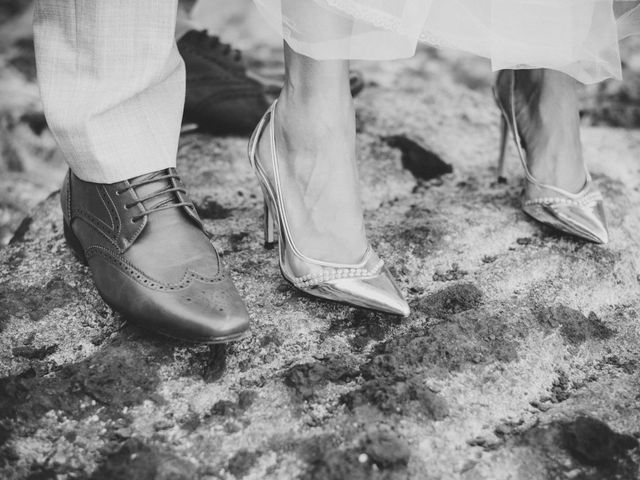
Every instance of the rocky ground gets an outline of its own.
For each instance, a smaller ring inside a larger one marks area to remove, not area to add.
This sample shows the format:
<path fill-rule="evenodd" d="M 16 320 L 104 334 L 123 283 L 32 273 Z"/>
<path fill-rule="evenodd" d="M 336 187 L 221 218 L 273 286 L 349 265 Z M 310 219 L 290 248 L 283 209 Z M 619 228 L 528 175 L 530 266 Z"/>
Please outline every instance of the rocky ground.
<path fill-rule="evenodd" d="M 318 301 L 294 291 L 279 275 L 275 251 L 262 248 L 260 191 L 245 157 L 246 139 L 189 134 L 182 137 L 178 165 L 254 319 L 250 338 L 224 348 L 178 344 L 137 329 L 106 307 L 92 286 L 87 269 L 75 261 L 63 241 L 57 184 L 65 168 L 41 119 L 28 41 L 16 41 L 14 23 L 3 25 L 0 78 L 0 239 L 5 246 L 0 251 L 0 477 L 11 479 L 85 478 L 100 479 L 531 479 L 640 479 L 640 324 L 637 317 L 640 306 L 640 131 L 610 125 L 636 126 L 638 99 L 631 46 L 626 83 L 611 82 L 584 92 L 584 149 L 595 179 L 606 198 L 612 241 L 603 247 L 559 235 L 530 221 L 519 209 L 522 173 L 511 149 L 508 184 L 495 183 L 499 117 L 489 94 L 490 72 L 485 62 L 424 48 L 410 61 L 360 65 L 369 83 L 357 102 L 359 159 L 369 236 L 400 282 L 414 312 L 405 320 Z M 251 53 L 249 63 L 270 73 L 280 65 L 278 44 L 242 2 L 214 1 L 201 17 Z M 452 166 L 452 173 L 443 174 L 441 160 Z"/>

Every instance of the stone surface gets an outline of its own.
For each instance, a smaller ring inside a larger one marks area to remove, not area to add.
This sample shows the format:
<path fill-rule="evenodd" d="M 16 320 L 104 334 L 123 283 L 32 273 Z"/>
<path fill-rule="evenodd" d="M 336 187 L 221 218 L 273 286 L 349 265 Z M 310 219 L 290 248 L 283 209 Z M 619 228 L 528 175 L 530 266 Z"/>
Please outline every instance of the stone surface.
<path fill-rule="evenodd" d="M 5 238 L 24 225 L 12 243 L 0 250 L 0 477 L 10 479 L 44 478 L 363 479 L 630 479 L 639 478 L 640 396 L 640 269 L 640 195 L 640 131 L 585 126 L 582 137 L 591 170 L 606 199 L 612 239 L 609 245 L 599 246 L 564 237 L 529 220 L 518 207 L 523 178 L 513 147 L 509 152 L 508 184 L 495 183 L 499 117 L 487 88 L 491 78 L 485 63 L 425 48 L 411 61 L 359 65 L 369 84 L 357 102 L 359 162 L 369 238 L 395 274 L 413 309 L 412 317 L 404 320 L 319 301 L 294 291 L 280 276 L 275 252 L 261 247 L 261 194 L 246 159 L 246 139 L 187 134 L 180 143 L 179 166 L 254 320 L 250 338 L 225 348 L 179 344 L 138 330 L 103 304 L 85 268 L 76 262 L 64 242 L 53 172 L 64 172 L 46 128 L 38 134 L 21 117 L 25 111 L 38 111 L 34 88 L 16 69 L 0 69 L 3 85 L 15 84 L 24 101 L 5 95 L 0 99 L 2 145 L 12 144 L 23 170 L 1 164 L 0 180 L 12 211 Z M 216 2 L 225 37 L 252 51 L 251 64 L 275 71 L 279 64 L 278 43 L 241 2 Z M 388 137 L 405 137 L 453 167 L 453 172 L 426 182 L 403 167 L 401 150 L 390 145 Z"/>

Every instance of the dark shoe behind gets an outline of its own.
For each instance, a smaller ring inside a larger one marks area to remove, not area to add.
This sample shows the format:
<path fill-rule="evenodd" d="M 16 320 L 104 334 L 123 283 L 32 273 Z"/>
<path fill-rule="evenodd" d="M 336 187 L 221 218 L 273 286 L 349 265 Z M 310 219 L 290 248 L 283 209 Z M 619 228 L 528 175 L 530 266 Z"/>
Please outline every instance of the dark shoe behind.
<path fill-rule="evenodd" d="M 201 130 L 218 135 L 234 134 L 241 135 L 249 135 L 269 105 L 264 93 L 264 88 L 260 83 L 248 77 L 240 56 L 240 52 L 221 42 L 218 37 L 209 35 L 206 31 L 190 30 L 178 40 L 177 45 L 186 67 L 186 93 L 183 123 L 196 123 Z"/>

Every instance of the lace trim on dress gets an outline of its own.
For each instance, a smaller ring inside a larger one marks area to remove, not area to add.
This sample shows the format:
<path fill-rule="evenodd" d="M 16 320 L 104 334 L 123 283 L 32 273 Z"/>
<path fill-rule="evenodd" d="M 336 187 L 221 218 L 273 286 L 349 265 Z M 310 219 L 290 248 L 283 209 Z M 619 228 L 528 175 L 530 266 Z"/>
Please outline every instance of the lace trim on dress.
<path fill-rule="evenodd" d="M 406 35 L 406 31 L 403 27 L 403 22 L 397 17 L 383 12 L 377 9 L 360 4 L 353 0 L 323 0 L 327 5 L 355 19 L 369 24 L 375 27 L 381 28 L 402 35 Z M 448 47 L 450 45 L 440 37 L 432 32 L 422 30 L 419 36 L 419 41 L 430 44 L 436 47 Z"/>
<path fill-rule="evenodd" d="M 444 47 L 444 48 L 451 47 L 451 45 L 440 37 L 433 33 L 425 30 L 423 30 L 418 38 L 419 42 L 427 43 L 435 47 L 441 48 Z"/>
<path fill-rule="evenodd" d="M 347 15 L 377 27 L 402 35 L 403 33 L 403 25 L 399 18 L 390 14 L 386 14 L 375 8 L 367 7 L 352 0 L 323 0 L 327 5 Z"/>

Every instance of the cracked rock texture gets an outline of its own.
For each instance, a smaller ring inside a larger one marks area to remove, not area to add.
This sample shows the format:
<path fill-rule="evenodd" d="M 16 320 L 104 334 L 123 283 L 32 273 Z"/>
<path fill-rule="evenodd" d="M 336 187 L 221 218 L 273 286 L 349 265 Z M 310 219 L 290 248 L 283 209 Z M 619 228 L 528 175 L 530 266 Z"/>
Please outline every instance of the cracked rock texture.
<path fill-rule="evenodd" d="M 359 162 L 369 238 L 395 275 L 413 308 L 407 320 L 319 301 L 294 291 L 279 275 L 275 251 L 261 247 L 261 195 L 245 155 L 245 138 L 213 138 L 199 133 L 182 136 L 178 166 L 252 315 L 252 333 L 247 339 L 224 348 L 181 344 L 140 331 L 106 307 L 93 287 L 87 269 L 76 262 L 63 241 L 57 184 L 65 169 L 48 130 L 38 123 L 39 103 L 27 62 L 9 61 L 29 48 L 13 41 L 2 46 L 0 110 L 0 221 L 4 247 L 0 251 L 0 477 L 10 479 L 393 479 L 538 480 L 549 479 L 640 479 L 640 322 L 640 131 L 589 125 L 582 130 L 586 158 L 607 203 L 612 242 L 604 247 L 564 237 L 529 220 L 518 207 L 523 178 L 513 147 L 509 152 L 508 184 L 495 182 L 499 116 L 489 93 L 490 71 L 481 60 L 422 47 L 414 60 L 359 65 L 369 83 L 357 101 Z M 250 54 L 250 65 L 274 73 L 281 64 L 278 42 L 244 1 L 215 1 L 200 11 L 204 20 Z M 594 92 L 584 92 L 588 123 L 606 123 L 607 115 L 595 116 Z M 432 180 L 420 159 L 422 149 L 440 176 Z M 612 82 L 596 94 L 633 88 Z"/>

